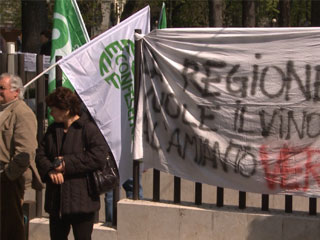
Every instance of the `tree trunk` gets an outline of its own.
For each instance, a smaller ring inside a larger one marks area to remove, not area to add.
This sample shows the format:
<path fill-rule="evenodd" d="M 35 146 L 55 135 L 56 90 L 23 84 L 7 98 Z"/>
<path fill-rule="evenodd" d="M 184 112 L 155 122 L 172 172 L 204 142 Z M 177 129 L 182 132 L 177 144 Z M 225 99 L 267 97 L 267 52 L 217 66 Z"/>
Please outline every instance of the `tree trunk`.
<path fill-rule="evenodd" d="M 209 14 L 209 27 L 222 27 L 223 25 L 223 19 L 222 15 L 223 9 L 223 5 L 222 0 L 208 0 Z"/>
<path fill-rule="evenodd" d="M 124 4 L 124 9 L 122 13 L 121 18 L 120 20 L 122 21 L 124 20 L 133 14 L 133 12 L 135 9 L 136 5 L 136 1 L 127 1 L 125 5 Z"/>
<path fill-rule="evenodd" d="M 312 0 L 311 5 L 311 26 L 320 26 L 320 13 L 319 15 L 320 7 L 320 1 L 318 0 Z"/>
<path fill-rule="evenodd" d="M 101 3 L 102 21 L 100 27 L 100 33 L 104 32 L 105 31 L 111 27 L 110 21 L 111 7 L 111 2 L 106 0 L 102 0 Z"/>
<path fill-rule="evenodd" d="M 290 0 L 279 0 L 279 8 L 280 12 L 279 17 L 279 26 L 282 27 L 290 27 Z"/>
<path fill-rule="evenodd" d="M 22 51 L 27 52 L 38 53 L 41 45 L 40 38 L 40 34 L 42 30 L 47 30 L 48 26 L 48 20 L 47 5 L 46 0 L 21 0 L 21 15 L 22 37 Z"/>
<path fill-rule="evenodd" d="M 243 0 L 242 3 L 242 23 L 243 27 L 255 27 L 256 23 L 255 25 L 255 4 L 254 0 Z"/>
<path fill-rule="evenodd" d="M 172 0 L 169 0 L 169 12 L 167 20 L 167 26 L 169 27 L 173 27 L 172 15 L 173 11 L 173 5 Z"/>
<path fill-rule="evenodd" d="M 311 14 L 308 10 L 308 9 L 311 4 L 307 1 L 305 3 L 305 7 L 306 11 L 305 9 L 306 23 L 307 25 L 305 26 L 310 25 L 311 21 Z"/>

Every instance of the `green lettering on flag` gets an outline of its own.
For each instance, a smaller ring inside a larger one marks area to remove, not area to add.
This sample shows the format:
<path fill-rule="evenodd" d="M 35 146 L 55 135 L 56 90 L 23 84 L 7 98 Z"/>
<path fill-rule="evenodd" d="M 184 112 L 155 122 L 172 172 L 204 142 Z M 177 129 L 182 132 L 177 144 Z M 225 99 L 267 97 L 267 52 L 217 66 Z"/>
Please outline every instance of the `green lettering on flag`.
<path fill-rule="evenodd" d="M 80 12 L 77 4 L 76 0 L 55 0 L 54 11 L 52 38 L 51 57 L 50 59 L 51 65 L 55 63 L 56 56 L 65 56 L 69 54 L 74 50 L 89 41 L 89 37 L 87 32 Z M 50 93 L 54 91 L 56 87 L 56 82 L 55 69 L 50 71 L 49 75 L 48 92 Z M 70 82 L 63 73 L 62 85 L 73 90 L 73 88 Z M 49 123 L 52 123 L 52 118 L 50 115 Z"/>
<path fill-rule="evenodd" d="M 166 16 L 165 3 L 163 2 L 161 11 L 158 25 L 158 29 L 162 29 L 167 28 L 167 21 Z"/>

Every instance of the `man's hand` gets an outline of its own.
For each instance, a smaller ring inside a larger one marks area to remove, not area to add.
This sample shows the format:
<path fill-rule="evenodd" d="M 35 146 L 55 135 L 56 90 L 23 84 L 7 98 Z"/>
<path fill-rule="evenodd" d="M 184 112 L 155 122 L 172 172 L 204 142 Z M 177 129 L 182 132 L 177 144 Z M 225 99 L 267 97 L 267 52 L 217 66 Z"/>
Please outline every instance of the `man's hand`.
<path fill-rule="evenodd" d="M 64 178 L 62 173 L 60 172 L 55 171 L 57 170 L 53 170 L 49 172 L 49 176 L 51 180 L 54 184 L 62 184 L 64 182 Z"/>

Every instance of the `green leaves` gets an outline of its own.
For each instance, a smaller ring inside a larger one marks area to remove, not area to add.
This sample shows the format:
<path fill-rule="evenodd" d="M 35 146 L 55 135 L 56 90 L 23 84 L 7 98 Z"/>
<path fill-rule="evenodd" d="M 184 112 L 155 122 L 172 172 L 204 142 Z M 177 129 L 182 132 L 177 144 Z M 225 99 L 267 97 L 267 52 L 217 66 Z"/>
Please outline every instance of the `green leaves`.
<path fill-rule="evenodd" d="M 21 0 L 11 0 L 9 1 L 0 1 L 0 20 L 1 24 L 7 25 L 11 25 L 15 28 L 21 29 Z"/>

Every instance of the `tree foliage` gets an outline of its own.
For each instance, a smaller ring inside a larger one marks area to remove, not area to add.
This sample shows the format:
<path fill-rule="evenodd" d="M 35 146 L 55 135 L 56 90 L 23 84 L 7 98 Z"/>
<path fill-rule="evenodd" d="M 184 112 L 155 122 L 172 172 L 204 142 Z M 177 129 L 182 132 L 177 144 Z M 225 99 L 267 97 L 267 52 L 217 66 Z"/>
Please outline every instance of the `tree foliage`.
<path fill-rule="evenodd" d="M 290 25 L 293 26 L 310 26 L 311 22 L 311 1 L 293 1 L 292 0 L 290 10 L 291 8 L 291 21 Z"/>
<path fill-rule="evenodd" d="M 256 18 L 257 26 L 262 27 L 274 26 L 273 25 L 273 19 L 278 19 L 279 12 L 278 5 L 278 0 L 260 0 L 256 1 L 256 13 L 257 11 Z"/>
<path fill-rule="evenodd" d="M 173 4 L 173 10 L 172 10 L 174 14 L 171 15 L 171 20 L 172 26 L 177 27 L 205 27 L 209 26 L 209 19 L 208 12 L 209 14 L 208 2 L 206 1 L 198 1 L 187 0 L 183 1 L 174 1 Z"/>
<path fill-rule="evenodd" d="M 86 0 L 78 0 L 77 2 L 80 10 L 82 14 L 82 16 L 89 34 L 93 31 L 90 31 L 95 27 L 100 25 L 102 21 L 101 2 L 101 0 L 90 1 Z"/>
<path fill-rule="evenodd" d="M 124 11 L 121 17 L 122 20 L 126 18 L 147 5 L 149 5 L 151 10 L 151 26 L 155 27 L 161 10 L 162 2 L 165 2 L 166 6 L 168 22 L 168 27 L 205 27 L 209 26 L 209 20 L 213 13 L 209 17 L 209 11 L 211 4 L 218 0 L 127 0 Z M 284 0 L 221 0 L 222 12 L 222 25 L 225 27 L 238 27 L 243 26 L 243 6 L 248 1 L 254 1 L 255 9 L 255 26 L 260 27 L 279 26 L 280 14 L 280 7 L 279 2 Z M 315 9 L 317 0 L 286 0 L 290 4 L 289 8 L 290 26 L 294 27 L 301 26 L 310 26 L 313 18 L 314 25 L 317 18 L 317 11 L 312 11 L 312 5 Z M 101 4 L 101 0 L 77 0 L 81 12 L 85 23 L 90 33 L 90 29 L 99 25 L 102 19 Z M 11 14 L 21 12 L 21 0 L 8 0 L 6 1 L 0 1 L 0 19 L 2 24 L 6 23 L 10 23 L 14 28 L 21 29 L 21 14 Z M 50 0 L 48 4 L 48 15 L 49 27 L 52 22 L 54 0 Z M 115 15 L 114 11 L 111 11 L 111 20 L 114 24 Z"/>
<path fill-rule="evenodd" d="M 0 21 L 1 25 L 9 25 L 17 29 L 21 29 L 21 15 L 16 13 L 20 13 L 21 11 L 21 0 L 12 0 L 6 1 L 0 0 Z"/>
<path fill-rule="evenodd" d="M 122 18 L 124 19 L 145 6 L 150 4 L 151 12 L 151 24 L 154 26 L 159 16 L 162 2 L 165 2 L 166 6 L 169 27 L 205 27 L 209 26 L 209 19 L 213 16 L 209 15 L 209 9 L 217 0 L 146 0 L 128 0 Z M 252 14 L 252 8 L 250 15 L 255 15 L 255 20 L 250 22 L 251 26 L 253 21 L 255 27 L 263 27 L 278 26 L 280 18 L 279 0 L 221 0 L 223 25 L 225 27 L 240 27 L 250 19 L 243 21 L 243 17 L 247 14 L 243 15 L 243 7 L 252 6 L 247 2 L 254 1 L 254 14 Z M 311 15 L 311 0 L 288 0 L 290 3 L 290 26 L 304 26 L 310 17 Z M 210 14 L 215 14 L 212 11 Z"/>

